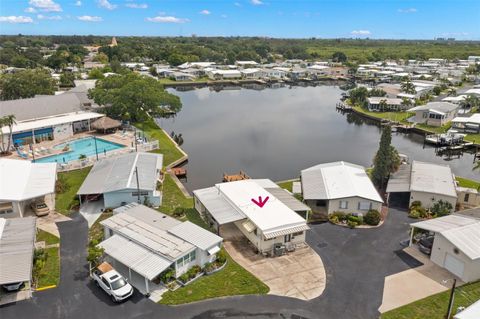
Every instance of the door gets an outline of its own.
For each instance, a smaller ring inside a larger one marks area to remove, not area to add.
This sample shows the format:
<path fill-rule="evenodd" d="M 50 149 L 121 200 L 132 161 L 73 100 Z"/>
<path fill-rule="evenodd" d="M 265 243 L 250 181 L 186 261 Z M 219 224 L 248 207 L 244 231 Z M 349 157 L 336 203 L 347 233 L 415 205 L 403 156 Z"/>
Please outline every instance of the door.
<path fill-rule="evenodd" d="M 458 277 L 461 278 L 463 277 L 464 269 L 464 262 L 453 256 L 449 254 L 446 254 L 444 265 L 445 268 L 449 271 L 454 274 Z"/>

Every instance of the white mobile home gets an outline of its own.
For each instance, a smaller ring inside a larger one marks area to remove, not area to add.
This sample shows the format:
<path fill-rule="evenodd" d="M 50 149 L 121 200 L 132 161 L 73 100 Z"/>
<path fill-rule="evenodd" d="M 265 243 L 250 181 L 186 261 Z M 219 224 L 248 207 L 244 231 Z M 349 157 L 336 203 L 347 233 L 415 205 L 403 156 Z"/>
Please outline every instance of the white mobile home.
<path fill-rule="evenodd" d="M 407 111 L 416 113 L 413 119 L 415 123 L 423 123 L 427 125 L 434 126 L 442 126 L 453 120 L 457 114 L 458 110 L 460 106 L 452 103 L 444 102 L 430 102 L 426 104 L 414 107 Z"/>

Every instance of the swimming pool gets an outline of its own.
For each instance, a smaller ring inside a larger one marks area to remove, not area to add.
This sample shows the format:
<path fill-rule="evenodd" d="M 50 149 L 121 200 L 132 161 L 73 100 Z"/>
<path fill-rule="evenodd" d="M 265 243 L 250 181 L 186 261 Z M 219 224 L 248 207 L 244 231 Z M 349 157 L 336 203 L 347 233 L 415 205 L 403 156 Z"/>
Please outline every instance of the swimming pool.
<path fill-rule="evenodd" d="M 66 163 L 79 159 L 80 155 L 84 154 L 88 157 L 95 155 L 97 148 L 98 155 L 103 157 L 105 153 L 125 147 L 124 145 L 119 144 L 105 140 L 100 138 L 96 138 L 96 149 L 95 146 L 95 139 L 92 137 L 88 137 L 79 139 L 60 144 L 53 147 L 54 149 L 59 150 L 63 149 L 68 143 L 70 151 L 64 153 L 41 158 L 38 159 L 34 162 L 41 163 L 47 163 L 51 162 Z"/>

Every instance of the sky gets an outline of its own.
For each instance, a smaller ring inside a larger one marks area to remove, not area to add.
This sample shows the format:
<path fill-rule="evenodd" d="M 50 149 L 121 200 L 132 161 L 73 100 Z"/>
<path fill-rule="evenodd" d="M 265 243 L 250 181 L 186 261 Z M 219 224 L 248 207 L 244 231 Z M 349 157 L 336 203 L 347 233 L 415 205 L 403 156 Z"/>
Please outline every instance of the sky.
<path fill-rule="evenodd" d="M 144 36 L 190 36 L 194 34 L 198 36 L 261 36 L 281 38 L 366 38 L 389 39 L 433 39 L 439 37 L 451 37 L 463 40 L 480 40 L 480 0 L 291 0 L 217 0 L 213 1 L 191 0 L 0 0 L 0 34 L 87 35 Z"/>

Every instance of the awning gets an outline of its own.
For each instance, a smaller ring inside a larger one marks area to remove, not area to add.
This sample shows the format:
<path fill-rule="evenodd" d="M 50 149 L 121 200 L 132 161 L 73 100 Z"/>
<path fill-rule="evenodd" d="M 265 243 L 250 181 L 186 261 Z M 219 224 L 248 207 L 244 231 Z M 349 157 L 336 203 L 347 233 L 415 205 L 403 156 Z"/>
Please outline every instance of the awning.
<path fill-rule="evenodd" d="M 310 229 L 308 225 L 304 224 L 306 225 L 302 225 L 285 229 L 283 230 L 268 232 L 269 233 L 264 233 L 265 238 L 267 239 L 271 239 L 277 237 L 286 235 L 294 233 L 299 232 L 305 231 Z"/>
<path fill-rule="evenodd" d="M 246 231 L 250 233 L 254 231 L 256 227 L 251 221 L 248 220 L 244 222 L 243 221 L 242 225 Z"/>
<path fill-rule="evenodd" d="M 207 250 L 207 251 L 209 255 L 213 255 L 220 251 L 220 247 L 218 246 L 219 245 L 215 246 Z"/>

